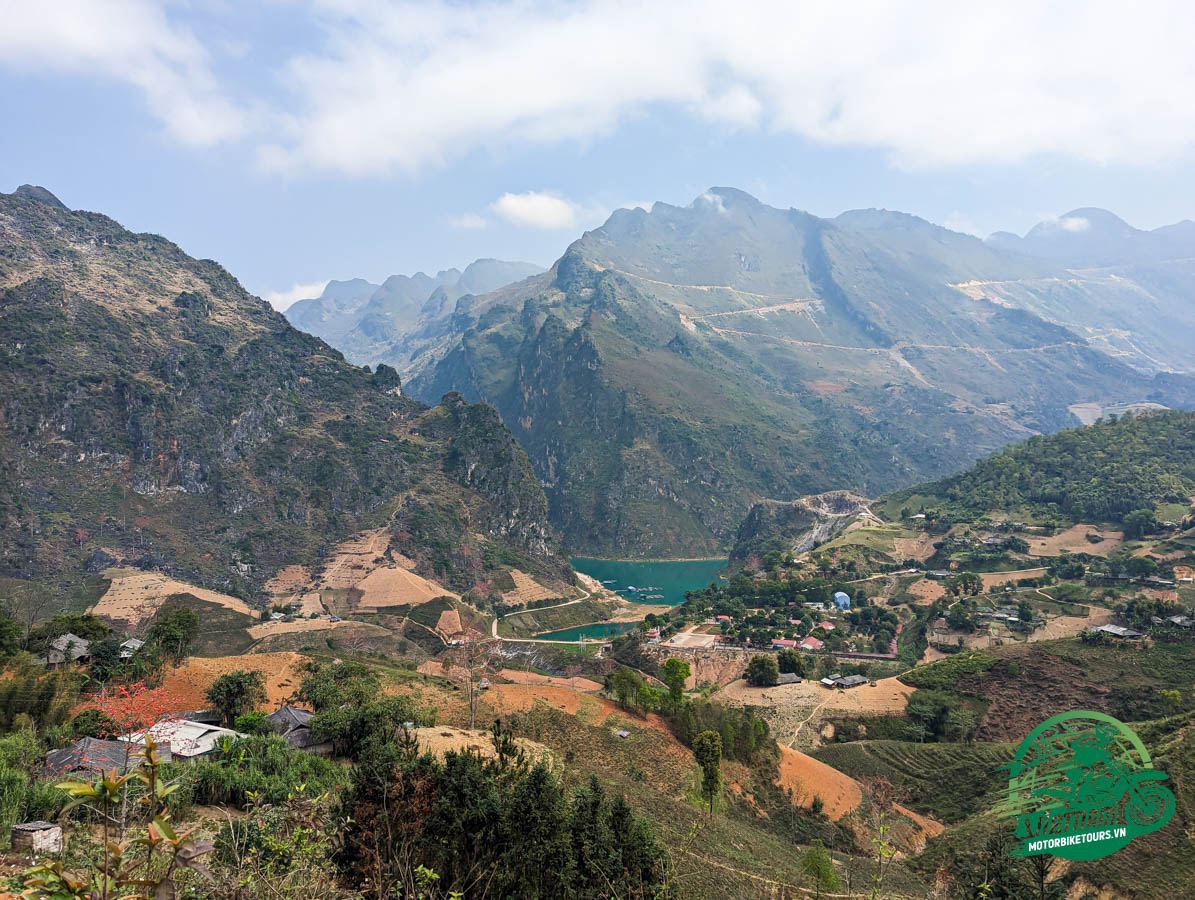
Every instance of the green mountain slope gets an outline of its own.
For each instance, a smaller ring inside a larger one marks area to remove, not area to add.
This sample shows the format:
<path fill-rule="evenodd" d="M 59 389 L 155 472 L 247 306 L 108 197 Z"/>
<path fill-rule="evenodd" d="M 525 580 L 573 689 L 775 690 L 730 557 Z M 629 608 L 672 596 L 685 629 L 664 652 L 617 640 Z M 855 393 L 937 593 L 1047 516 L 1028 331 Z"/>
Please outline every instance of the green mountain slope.
<path fill-rule="evenodd" d="M 828 221 L 794 210 L 773 209 L 733 189 L 713 189 L 684 209 L 657 203 L 651 212 L 624 209 L 574 243 L 549 274 L 458 305 L 450 333 L 411 365 L 410 393 L 429 400 L 451 389 L 493 403 L 528 453 L 548 494 L 552 518 L 570 546 L 593 554 L 657 556 L 708 553 L 726 546 L 753 502 L 764 497 L 785 499 L 840 488 L 874 494 L 949 472 L 1018 438 L 1075 424 L 1074 404 L 1184 400 L 1185 380 L 1150 377 L 1094 349 L 1072 332 L 1022 309 L 968 297 L 952 284 L 1040 272 L 1033 262 L 1018 262 L 982 242 L 900 214 L 868 210 Z"/>
<path fill-rule="evenodd" d="M 1189 505 L 1195 492 L 1195 412 L 1167 411 L 1120 417 L 1015 444 L 979 462 L 962 473 L 896 493 L 880 501 L 887 511 L 912 502 L 934 502 L 955 520 L 971 520 L 995 510 L 1028 510 L 1057 515 L 1074 522 L 1085 521 L 1120 523 L 1132 510 L 1154 510 L 1161 504 Z"/>
<path fill-rule="evenodd" d="M 321 341 L 296 330 L 213 261 L 193 260 L 161 236 L 132 234 L 102 215 L 68 210 L 37 197 L 0 194 L 0 396 L 3 402 L 0 424 L 0 576 L 55 584 L 65 601 L 87 591 L 86 574 L 114 558 L 164 571 L 198 584 L 250 596 L 284 564 L 317 562 L 329 546 L 364 528 L 389 528 L 393 547 L 458 592 L 470 589 L 491 571 L 515 564 L 571 578 L 546 521 L 546 501 L 527 460 L 493 410 L 452 397 L 433 409 L 402 396 L 394 369 L 357 369 Z"/>

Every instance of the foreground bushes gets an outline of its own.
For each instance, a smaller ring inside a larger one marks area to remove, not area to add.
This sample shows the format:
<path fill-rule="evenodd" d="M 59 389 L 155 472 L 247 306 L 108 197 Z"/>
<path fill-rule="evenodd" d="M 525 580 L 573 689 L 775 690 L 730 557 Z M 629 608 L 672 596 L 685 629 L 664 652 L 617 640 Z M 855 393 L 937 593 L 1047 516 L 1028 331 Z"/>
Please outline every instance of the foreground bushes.
<path fill-rule="evenodd" d="M 281 803 L 293 794 L 299 785 L 304 785 L 308 794 L 321 794 L 345 779 L 343 768 L 331 760 L 291 749 L 282 737 L 254 735 L 231 743 L 216 758 L 191 764 L 184 771 L 195 803 L 206 805 L 231 805 L 242 809 L 249 804 L 251 793 L 258 802 Z"/>

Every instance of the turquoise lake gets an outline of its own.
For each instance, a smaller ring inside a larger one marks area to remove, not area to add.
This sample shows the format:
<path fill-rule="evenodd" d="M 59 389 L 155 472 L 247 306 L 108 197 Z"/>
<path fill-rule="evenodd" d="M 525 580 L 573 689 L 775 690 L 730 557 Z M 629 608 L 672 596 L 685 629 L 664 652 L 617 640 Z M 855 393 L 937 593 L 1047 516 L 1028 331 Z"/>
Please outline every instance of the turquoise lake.
<path fill-rule="evenodd" d="M 674 606 L 684 601 L 684 592 L 704 587 L 717 580 L 717 573 L 726 567 L 728 561 L 724 559 L 673 561 L 631 561 L 607 560 L 577 557 L 570 560 L 575 569 L 602 582 L 606 588 L 629 600 L 640 603 Z M 537 638 L 568 641 L 574 641 L 583 638 L 607 638 L 630 631 L 636 623 L 625 622 L 621 623 L 597 623 L 537 634 Z"/>
<path fill-rule="evenodd" d="M 683 602 L 685 591 L 702 588 L 717 580 L 717 573 L 726 567 L 728 561 L 724 559 L 673 561 L 626 561 L 593 559 L 577 557 L 570 560 L 575 569 L 602 582 L 606 588 L 617 591 L 623 597 L 638 602 L 674 606 Z"/>
<path fill-rule="evenodd" d="M 637 623 L 631 622 L 624 622 L 620 623 L 604 623 L 592 624 L 534 635 L 538 638 L 565 641 L 575 641 L 584 638 L 610 638 L 627 632 L 633 629 Z"/>

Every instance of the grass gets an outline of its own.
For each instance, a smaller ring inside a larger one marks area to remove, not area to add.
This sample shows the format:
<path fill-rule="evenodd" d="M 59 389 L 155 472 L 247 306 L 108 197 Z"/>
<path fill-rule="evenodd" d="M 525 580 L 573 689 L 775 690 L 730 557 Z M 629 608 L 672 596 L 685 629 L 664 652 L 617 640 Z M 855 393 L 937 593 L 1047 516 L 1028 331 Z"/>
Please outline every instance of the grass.
<path fill-rule="evenodd" d="M 579 602 L 555 607 L 527 610 L 507 615 L 499 619 L 499 635 L 511 637 L 529 637 L 543 632 L 556 631 L 577 626 L 606 620 L 610 616 L 611 604 L 587 599 Z"/>
<path fill-rule="evenodd" d="M 990 805 L 1004 787 L 1001 776 L 992 774 L 1011 759 L 1014 747 L 1004 744 L 913 743 L 901 741 L 878 740 L 872 741 L 831 744 L 813 752 L 814 757 L 855 778 L 882 777 L 907 793 L 909 807 L 944 823 L 959 822 Z"/>
<path fill-rule="evenodd" d="M 901 681 L 916 688 L 935 689 L 953 689 L 963 675 L 984 672 L 998 661 L 997 657 L 981 651 L 959 653 L 947 658 L 911 670 L 900 676 Z"/>
<path fill-rule="evenodd" d="M 229 609 L 223 605 L 200 599 L 189 593 L 173 594 L 168 600 L 168 605 L 185 607 L 196 612 L 202 624 L 191 651 L 194 656 L 221 656 L 236 655 L 246 652 L 255 642 L 246 629 L 258 622 L 243 613 Z"/>

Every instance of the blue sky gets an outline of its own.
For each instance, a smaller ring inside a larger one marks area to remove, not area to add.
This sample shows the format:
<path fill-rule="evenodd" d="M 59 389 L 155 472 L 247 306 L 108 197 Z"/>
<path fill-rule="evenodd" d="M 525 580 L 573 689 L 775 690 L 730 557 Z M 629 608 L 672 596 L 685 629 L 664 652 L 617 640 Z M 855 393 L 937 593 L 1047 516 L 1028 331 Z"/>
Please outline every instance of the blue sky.
<path fill-rule="evenodd" d="M 218 259 L 255 292 L 282 304 L 329 279 L 440 269 L 485 255 L 550 264 L 583 229 L 597 226 L 614 207 L 661 200 L 683 205 L 714 184 L 740 187 L 773 204 L 828 215 L 867 205 L 899 209 L 976 234 L 1001 229 L 1023 232 L 1044 217 L 1087 205 L 1108 207 L 1141 228 L 1195 216 L 1194 15 L 1189 4 L 1050 3 L 1007 2 L 979 12 L 957 3 L 652 2 L 385 3 L 378 0 L 264 0 L 254 3 L 165 0 L 0 0 L 0 191 L 28 182 L 46 185 L 72 207 L 104 211 L 132 229 L 163 233 L 194 255 Z"/>

